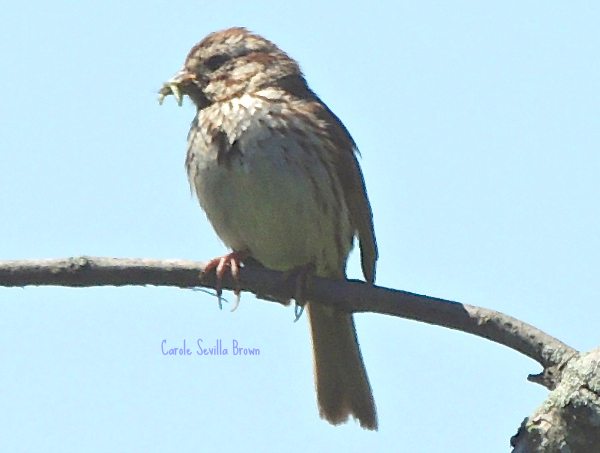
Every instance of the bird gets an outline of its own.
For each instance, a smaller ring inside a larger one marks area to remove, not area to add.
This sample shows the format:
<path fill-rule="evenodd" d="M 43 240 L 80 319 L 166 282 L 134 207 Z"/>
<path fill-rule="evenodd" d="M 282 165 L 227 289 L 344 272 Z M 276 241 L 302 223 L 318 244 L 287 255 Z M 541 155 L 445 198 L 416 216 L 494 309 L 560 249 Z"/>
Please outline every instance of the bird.
<path fill-rule="evenodd" d="M 219 281 L 228 270 L 236 279 L 245 260 L 253 260 L 270 269 L 287 272 L 302 271 L 321 277 L 342 280 L 346 278 L 346 263 L 356 237 L 359 243 L 362 269 L 366 282 L 374 284 L 378 253 L 371 206 L 367 195 L 364 177 L 359 165 L 357 145 L 342 122 L 308 85 L 298 63 L 271 41 L 240 26 L 210 33 L 190 49 L 181 69 L 162 85 L 158 95 L 161 103 L 166 96 L 173 95 L 180 106 L 187 95 L 197 108 L 187 139 L 186 168 L 190 185 L 215 232 L 232 253 L 210 261 L 208 267 L 215 268 Z M 358 341 L 352 313 L 304 300 L 307 309 L 313 349 L 313 365 L 319 415 L 334 426 L 347 422 L 351 416 L 365 429 L 378 430 L 377 411 Z"/>

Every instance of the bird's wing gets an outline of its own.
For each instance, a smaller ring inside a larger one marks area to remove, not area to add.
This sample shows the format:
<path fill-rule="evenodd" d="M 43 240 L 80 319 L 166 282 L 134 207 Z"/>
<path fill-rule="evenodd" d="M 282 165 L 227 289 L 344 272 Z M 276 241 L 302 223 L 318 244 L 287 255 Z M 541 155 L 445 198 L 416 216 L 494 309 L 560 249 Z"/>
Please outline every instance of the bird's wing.
<path fill-rule="evenodd" d="M 364 178 L 357 159 L 357 147 L 349 132 L 336 115 L 321 101 L 317 98 L 322 107 L 322 112 L 319 116 L 325 121 L 329 136 L 334 143 L 336 151 L 336 163 L 335 167 L 343 190 L 344 197 L 350 213 L 352 224 L 356 229 L 360 244 L 362 270 L 366 280 L 371 283 L 375 282 L 376 264 L 378 253 L 373 222 L 372 209 L 367 194 Z"/>

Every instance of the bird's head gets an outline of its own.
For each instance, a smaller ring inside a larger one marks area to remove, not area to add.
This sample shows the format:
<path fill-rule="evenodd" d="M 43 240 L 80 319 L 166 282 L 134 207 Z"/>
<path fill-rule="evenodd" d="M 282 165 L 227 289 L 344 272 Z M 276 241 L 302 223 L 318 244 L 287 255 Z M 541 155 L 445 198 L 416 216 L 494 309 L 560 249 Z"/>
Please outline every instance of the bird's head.
<path fill-rule="evenodd" d="M 181 106 L 183 95 L 188 95 L 200 110 L 214 103 L 255 92 L 270 87 L 275 88 L 279 87 L 285 91 L 288 87 L 307 87 L 298 64 L 273 43 L 258 35 L 251 33 L 244 28 L 231 28 L 210 34 L 191 49 L 181 70 L 165 83 L 159 92 L 159 103 L 163 101 L 166 96 L 173 95 Z"/>

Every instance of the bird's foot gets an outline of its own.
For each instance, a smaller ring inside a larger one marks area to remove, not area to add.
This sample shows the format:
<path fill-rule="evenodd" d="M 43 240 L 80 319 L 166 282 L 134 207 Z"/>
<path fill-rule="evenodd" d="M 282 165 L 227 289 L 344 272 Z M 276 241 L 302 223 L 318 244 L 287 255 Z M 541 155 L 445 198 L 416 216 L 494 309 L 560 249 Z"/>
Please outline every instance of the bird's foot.
<path fill-rule="evenodd" d="M 305 293 L 310 278 L 314 271 L 314 266 L 310 264 L 285 272 L 284 275 L 284 280 L 294 279 L 295 290 L 294 291 L 294 300 L 295 304 L 294 309 L 294 313 L 295 317 L 294 322 L 298 321 L 302 315 L 306 304 Z"/>
<path fill-rule="evenodd" d="M 215 270 L 216 279 L 216 283 L 215 287 L 218 298 L 219 306 L 222 310 L 222 281 L 223 277 L 229 268 L 230 273 L 235 285 L 234 294 L 236 298 L 232 311 L 236 310 L 239 305 L 240 300 L 239 277 L 239 270 L 242 265 L 242 260 L 247 256 L 247 252 L 240 252 L 234 251 L 224 256 L 215 258 L 207 263 L 204 270 L 205 273 Z"/>

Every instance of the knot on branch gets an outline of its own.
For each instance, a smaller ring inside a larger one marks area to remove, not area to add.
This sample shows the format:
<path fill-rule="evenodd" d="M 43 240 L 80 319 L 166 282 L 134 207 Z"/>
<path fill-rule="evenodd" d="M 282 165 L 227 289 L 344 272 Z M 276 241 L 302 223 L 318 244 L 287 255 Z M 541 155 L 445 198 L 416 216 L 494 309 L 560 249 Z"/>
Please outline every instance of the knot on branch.
<path fill-rule="evenodd" d="M 562 378 L 556 387 L 541 406 L 534 414 L 524 420 L 518 432 L 511 440 L 511 444 L 514 448 L 513 452 L 547 452 L 568 451 L 572 453 L 586 453 L 597 451 L 600 444 L 600 348 L 587 353 L 573 356 L 567 361 L 562 374 Z"/>

